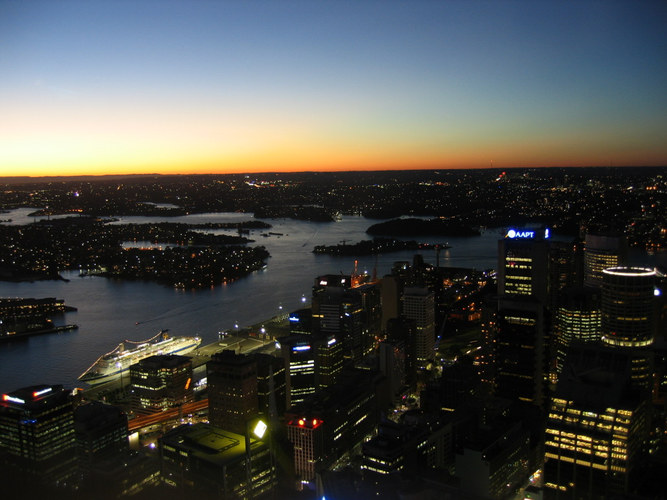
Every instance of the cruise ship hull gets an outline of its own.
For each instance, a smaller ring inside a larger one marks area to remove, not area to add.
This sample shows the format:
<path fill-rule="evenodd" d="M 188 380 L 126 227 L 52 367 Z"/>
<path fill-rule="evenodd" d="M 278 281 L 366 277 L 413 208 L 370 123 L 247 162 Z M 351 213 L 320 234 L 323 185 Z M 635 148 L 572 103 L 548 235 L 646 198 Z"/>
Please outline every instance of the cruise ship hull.
<path fill-rule="evenodd" d="M 129 351 L 125 353 L 124 359 L 117 359 L 109 355 L 102 356 L 96 363 L 80 376 L 79 380 L 93 386 L 98 385 L 118 379 L 123 375 L 129 374 L 130 366 L 148 357 L 159 354 L 170 355 L 182 355 L 190 353 L 198 347 L 202 340 L 196 337 L 186 339 L 184 338 L 174 338 L 170 340 L 173 342 L 165 345 L 156 344 L 154 347 L 145 349 L 142 351 Z"/>

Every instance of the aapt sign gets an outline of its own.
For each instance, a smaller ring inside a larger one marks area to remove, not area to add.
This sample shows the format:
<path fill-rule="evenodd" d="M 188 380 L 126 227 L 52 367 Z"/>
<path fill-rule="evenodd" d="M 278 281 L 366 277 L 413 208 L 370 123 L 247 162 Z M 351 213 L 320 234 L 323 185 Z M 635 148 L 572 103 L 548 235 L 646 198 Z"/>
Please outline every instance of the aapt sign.
<path fill-rule="evenodd" d="M 535 239 L 537 236 L 537 232 L 533 230 L 525 230 L 509 229 L 504 237 L 514 239 Z M 544 238 L 547 239 L 550 237 L 550 231 L 548 228 L 544 230 Z"/>

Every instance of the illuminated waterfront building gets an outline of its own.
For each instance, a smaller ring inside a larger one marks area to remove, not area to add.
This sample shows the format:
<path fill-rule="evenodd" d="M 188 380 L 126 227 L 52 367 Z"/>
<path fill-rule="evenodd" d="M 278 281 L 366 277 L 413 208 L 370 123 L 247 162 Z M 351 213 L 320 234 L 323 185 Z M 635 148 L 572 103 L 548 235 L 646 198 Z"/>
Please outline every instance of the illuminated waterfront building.
<path fill-rule="evenodd" d="M 415 322 L 414 350 L 415 356 L 416 366 L 424 369 L 434 356 L 435 338 L 435 314 L 434 295 L 425 287 L 409 287 L 405 289 L 401 299 L 402 305 L 402 316 Z"/>
<path fill-rule="evenodd" d="M 192 362 L 189 357 L 177 355 L 155 355 L 143 359 L 130 366 L 130 378 L 133 408 L 135 412 L 145 414 L 163 411 L 169 408 L 193 401 Z"/>
<path fill-rule="evenodd" d="M 584 261 L 584 285 L 598 287 L 602 285 L 603 279 L 603 272 L 605 269 L 623 266 L 626 264 L 628 251 L 626 236 L 618 235 L 587 234 L 585 238 Z"/>
<path fill-rule="evenodd" d="M 246 422 L 258 414 L 258 381 L 256 360 L 252 356 L 238 354 L 230 350 L 223 350 L 222 352 L 214 354 L 206 366 L 209 398 L 209 421 L 214 426 L 227 429 L 242 435 L 245 431 Z"/>
<path fill-rule="evenodd" d="M 652 356 L 647 349 L 654 341 L 656 324 L 655 311 L 655 271 L 651 269 L 618 267 L 604 270 L 603 275 L 601 303 L 601 313 L 602 339 L 605 344 L 618 348 L 631 350 L 633 354 L 632 380 L 635 385 L 646 388 L 650 387 L 652 375 Z"/>
<path fill-rule="evenodd" d="M 547 498 L 606 498 L 627 494 L 630 490 L 630 481 L 633 471 L 637 466 L 647 435 L 649 423 L 649 400 L 634 389 L 631 382 L 632 356 L 630 352 L 597 344 L 581 343 L 572 346 L 567 355 L 565 364 L 549 407 L 545 439 L 545 482 Z"/>
<path fill-rule="evenodd" d="M 74 423 L 74 411 L 70 393 L 64 390 L 61 385 L 38 385 L 20 389 L 3 395 L 0 401 L 0 456 L 2 463 L 5 492 L 11 498 L 12 484 L 20 486 L 24 496 L 29 495 L 32 487 L 43 486 L 62 485 L 72 481 L 77 471 L 77 459 Z"/>

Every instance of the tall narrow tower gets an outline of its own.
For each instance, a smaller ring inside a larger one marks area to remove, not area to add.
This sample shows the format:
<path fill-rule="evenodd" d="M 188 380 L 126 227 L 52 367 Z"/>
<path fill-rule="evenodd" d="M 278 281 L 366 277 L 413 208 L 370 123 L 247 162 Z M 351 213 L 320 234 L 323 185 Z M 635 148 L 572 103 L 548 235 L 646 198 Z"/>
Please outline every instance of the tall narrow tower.
<path fill-rule="evenodd" d="M 633 385 L 644 388 L 649 388 L 652 375 L 652 365 L 651 354 L 646 348 L 653 343 L 656 325 L 654 288 L 655 284 L 655 271 L 651 269 L 623 267 L 604 269 L 603 274 L 601 305 L 602 339 L 605 344 L 616 348 L 630 350 L 633 358 L 632 377 Z"/>

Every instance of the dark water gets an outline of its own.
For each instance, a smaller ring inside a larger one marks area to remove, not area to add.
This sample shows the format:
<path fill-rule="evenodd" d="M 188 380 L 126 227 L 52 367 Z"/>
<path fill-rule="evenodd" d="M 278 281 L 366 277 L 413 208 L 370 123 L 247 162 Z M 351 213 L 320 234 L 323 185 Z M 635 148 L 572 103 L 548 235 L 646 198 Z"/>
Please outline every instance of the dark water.
<path fill-rule="evenodd" d="M 318 244 L 336 244 L 343 240 L 354 242 L 368 238 L 364 231 L 374 222 L 360 217 L 343 217 L 342 221 L 331 223 L 315 223 L 280 219 L 267 221 L 274 226 L 269 230 L 282 236 L 261 237 L 262 231 L 252 231 L 251 236 L 258 244 L 265 245 L 271 254 L 266 268 L 232 284 L 201 290 L 179 290 L 154 283 L 118 281 L 100 277 L 81 277 L 75 272 L 62 273 L 69 282 L 53 281 L 29 283 L 0 283 L 0 297 L 59 297 L 79 310 L 54 319 L 55 324 L 77 323 L 80 329 L 56 334 L 46 334 L 0 344 L 0 393 L 35 384 L 62 384 L 68 388 L 78 386 L 77 377 L 102 354 L 111 350 L 124 339 L 138 340 L 151 337 L 161 329 L 169 329 L 173 335 L 200 335 L 205 343 L 213 342 L 220 330 L 257 323 L 281 313 L 300 308 L 304 297 L 309 301 L 314 278 L 322 274 L 352 273 L 354 263 L 353 258 L 316 255 L 311 250 Z M 497 241 L 502 234 L 496 230 L 488 230 L 478 237 L 438 239 L 429 242 L 448 242 L 453 248 L 441 252 L 440 261 L 441 266 L 473 267 L 479 269 L 495 268 Z M 396 260 L 412 260 L 412 251 L 359 258 L 358 270 L 372 273 L 375 266 L 380 277 L 387 273 Z M 174 222 L 185 221 L 196 223 L 250 220 L 249 214 L 204 214 L 167 219 Z M 23 209 L 2 216 L 12 219 L 12 224 L 33 222 L 27 215 L 31 209 Z M 120 222 L 153 222 L 161 219 L 150 217 L 127 217 Z M 436 263 L 433 250 L 423 254 L 425 261 Z"/>

